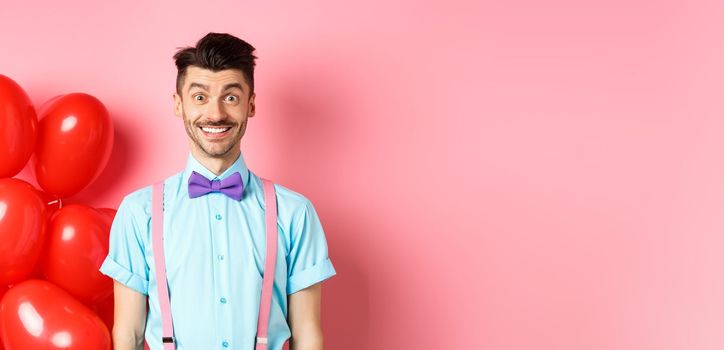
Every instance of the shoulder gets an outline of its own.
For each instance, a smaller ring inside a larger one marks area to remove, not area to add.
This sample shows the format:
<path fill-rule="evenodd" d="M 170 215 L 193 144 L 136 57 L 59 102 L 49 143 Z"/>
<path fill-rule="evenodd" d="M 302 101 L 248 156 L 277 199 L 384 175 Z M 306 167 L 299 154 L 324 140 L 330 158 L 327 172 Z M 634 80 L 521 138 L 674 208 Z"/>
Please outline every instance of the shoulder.
<path fill-rule="evenodd" d="M 280 216 L 287 216 L 292 220 L 298 219 L 304 216 L 311 210 L 313 211 L 313 205 L 310 199 L 303 194 L 279 183 L 273 181 L 275 190 L 277 202 L 278 212 Z M 253 177 L 259 187 L 257 188 L 262 188 L 262 179 L 255 175 Z M 261 195 L 259 199 L 264 200 Z"/>
<path fill-rule="evenodd" d="M 275 188 L 277 200 L 292 208 L 302 209 L 308 206 L 311 206 L 311 201 L 304 195 L 296 191 L 284 186 L 279 184 L 275 184 Z"/>
<path fill-rule="evenodd" d="M 123 211 L 127 214 L 137 218 L 150 215 L 150 211 L 152 190 L 152 184 L 144 187 L 136 189 L 131 192 L 124 197 L 118 209 L 119 212 Z"/>
<path fill-rule="evenodd" d="M 139 188 L 133 190 L 124 197 L 119 207 L 119 211 L 123 208 L 140 215 L 150 216 L 152 203 L 151 202 L 152 198 L 153 184 L 150 184 L 143 187 Z M 168 194 L 169 192 L 168 187 L 175 188 L 180 180 L 181 174 L 180 172 L 163 179 L 166 189 L 163 191 Z"/>

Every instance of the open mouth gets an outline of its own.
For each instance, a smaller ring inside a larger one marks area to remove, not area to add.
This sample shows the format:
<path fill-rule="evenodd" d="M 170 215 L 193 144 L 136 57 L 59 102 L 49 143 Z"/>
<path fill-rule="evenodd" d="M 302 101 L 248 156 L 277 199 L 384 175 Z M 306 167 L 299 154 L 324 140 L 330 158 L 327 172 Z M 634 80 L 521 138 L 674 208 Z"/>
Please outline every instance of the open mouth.
<path fill-rule="evenodd" d="M 230 130 L 231 130 L 231 127 L 199 127 L 200 131 L 201 130 L 205 137 L 210 138 L 222 138 L 228 135 Z"/>

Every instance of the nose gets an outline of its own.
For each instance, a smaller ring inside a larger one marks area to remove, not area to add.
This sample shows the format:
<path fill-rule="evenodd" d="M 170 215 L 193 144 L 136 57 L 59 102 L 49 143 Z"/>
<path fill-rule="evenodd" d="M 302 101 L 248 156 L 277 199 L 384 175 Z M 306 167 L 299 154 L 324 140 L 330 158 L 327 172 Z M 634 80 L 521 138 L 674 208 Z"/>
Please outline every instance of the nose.
<path fill-rule="evenodd" d="M 209 103 L 206 115 L 207 118 L 213 121 L 220 121 L 226 118 L 225 112 L 223 108 L 222 101 L 213 101 Z"/>

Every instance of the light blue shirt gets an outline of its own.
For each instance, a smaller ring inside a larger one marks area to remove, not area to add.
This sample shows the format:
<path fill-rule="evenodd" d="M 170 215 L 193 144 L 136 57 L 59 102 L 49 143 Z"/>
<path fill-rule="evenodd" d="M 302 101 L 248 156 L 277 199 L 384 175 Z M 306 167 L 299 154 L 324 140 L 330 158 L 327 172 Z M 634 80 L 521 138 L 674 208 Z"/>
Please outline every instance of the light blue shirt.
<path fill-rule="evenodd" d="M 248 170 L 242 155 L 220 176 L 216 176 L 189 154 L 186 169 L 165 180 L 164 201 L 164 248 L 174 330 L 178 350 L 219 349 L 252 349 L 255 342 L 261 295 L 266 243 L 263 188 L 260 178 Z M 276 183 L 278 215 L 278 248 L 269 329 L 269 350 L 279 350 L 291 334 L 287 321 L 287 296 L 335 275 L 335 270 L 329 258 L 325 234 L 313 205 L 306 197 Z M 101 272 L 148 297 L 149 307 L 146 323 L 145 337 L 151 350 L 162 350 L 161 316 L 156 283 L 153 251 L 151 247 L 151 185 L 126 195 L 119 207 L 110 232 L 109 254 L 100 268 Z M 222 179 L 235 172 L 241 173 L 244 188 L 242 199 L 238 202 L 221 193 L 211 193 L 191 200 L 188 195 L 188 180 L 193 170 L 211 180 Z"/>

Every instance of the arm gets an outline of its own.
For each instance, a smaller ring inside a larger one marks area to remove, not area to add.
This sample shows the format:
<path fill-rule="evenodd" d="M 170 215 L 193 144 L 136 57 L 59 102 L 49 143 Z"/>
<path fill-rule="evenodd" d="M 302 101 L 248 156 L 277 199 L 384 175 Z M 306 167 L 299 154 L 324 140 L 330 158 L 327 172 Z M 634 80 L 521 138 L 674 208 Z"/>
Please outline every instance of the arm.
<path fill-rule="evenodd" d="M 142 350 L 144 347 L 144 335 L 146 316 L 146 296 L 114 280 L 114 322 L 112 334 L 114 350 Z"/>
<path fill-rule="evenodd" d="M 290 295 L 289 296 L 289 319 L 292 336 L 291 337 L 290 350 L 323 350 L 323 337 L 321 325 L 321 283 L 317 283 Z"/>

